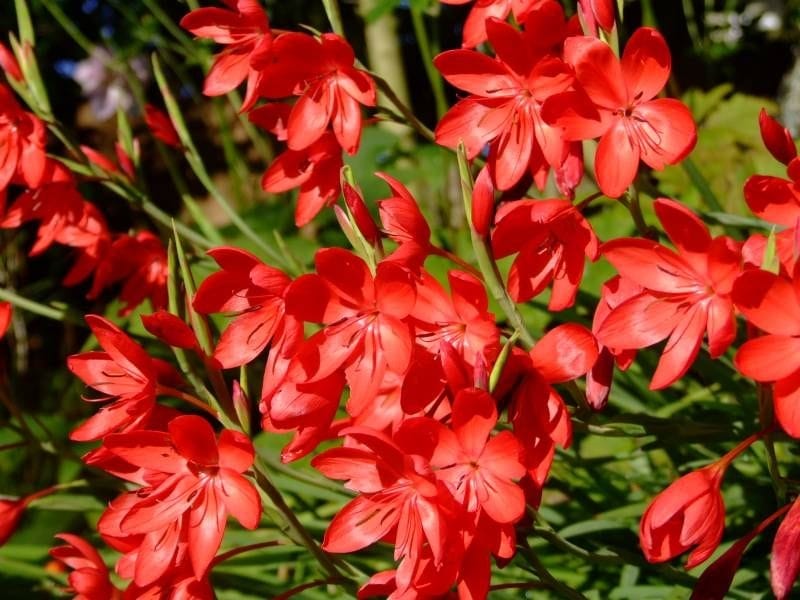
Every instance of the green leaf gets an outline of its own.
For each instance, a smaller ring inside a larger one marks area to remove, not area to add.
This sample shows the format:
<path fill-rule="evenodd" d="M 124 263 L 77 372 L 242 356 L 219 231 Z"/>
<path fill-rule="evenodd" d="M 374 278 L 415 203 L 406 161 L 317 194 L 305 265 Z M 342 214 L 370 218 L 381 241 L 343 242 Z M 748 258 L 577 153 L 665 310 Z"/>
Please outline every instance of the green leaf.
<path fill-rule="evenodd" d="M 567 526 L 559 531 L 558 535 L 563 538 L 572 538 L 599 532 L 603 531 L 620 530 L 629 530 L 629 525 L 618 521 L 600 520 L 589 520 L 580 522 Z"/>
<path fill-rule="evenodd" d="M 101 512 L 106 508 L 106 504 L 102 502 L 93 496 L 83 494 L 67 494 L 61 493 L 56 495 L 46 496 L 31 503 L 30 508 L 42 510 L 82 512 L 90 512 L 94 511 Z"/>

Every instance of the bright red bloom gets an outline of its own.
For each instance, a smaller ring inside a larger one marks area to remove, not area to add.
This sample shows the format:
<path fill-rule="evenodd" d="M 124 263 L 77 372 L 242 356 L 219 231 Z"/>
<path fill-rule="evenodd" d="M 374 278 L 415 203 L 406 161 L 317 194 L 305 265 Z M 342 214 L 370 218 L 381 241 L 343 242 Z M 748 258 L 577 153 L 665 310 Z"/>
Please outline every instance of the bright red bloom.
<path fill-rule="evenodd" d="M 225 368 L 236 367 L 251 361 L 266 348 L 282 324 L 285 312 L 284 296 L 291 279 L 281 271 L 265 264 L 249 252 L 231 247 L 218 247 L 207 252 L 218 264 L 222 270 L 211 275 L 200 285 L 193 301 L 194 309 L 201 313 L 237 313 L 236 317 L 224 331 L 214 351 L 214 358 Z"/>
<path fill-rule="evenodd" d="M 185 541 L 194 576 L 198 581 L 204 577 L 221 543 L 225 531 L 227 515 L 232 515 L 247 529 L 258 527 L 261 513 L 260 497 L 254 486 L 243 475 L 254 463 L 254 449 L 247 435 L 231 430 L 223 430 L 218 439 L 209 423 L 199 416 L 188 415 L 175 418 L 169 423 L 168 432 L 142 430 L 105 436 L 104 447 L 128 463 L 150 470 L 150 486 L 122 495 L 107 512 L 122 517 L 99 522 L 99 530 L 105 535 L 143 536 L 136 555 L 135 584 L 145 586 L 159 579 L 173 563 L 180 541 Z"/>
<path fill-rule="evenodd" d="M 286 150 L 274 160 L 264 174 L 261 183 L 263 190 L 273 193 L 281 193 L 299 187 L 295 217 L 295 224 L 299 227 L 306 225 L 321 211 L 324 206 L 334 204 L 340 192 L 340 173 L 343 163 L 341 150 L 333 134 L 326 133 L 310 146 L 302 150 Z"/>
<path fill-rule="evenodd" d="M 276 335 L 276 340 L 271 347 L 264 372 L 261 400 L 259 406 L 262 417 L 262 427 L 267 431 L 294 431 L 294 438 L 282 449 L 281 459 L 284 463 L 299 459 L 314 450 L 322 440 L 337 437 L 337 426 L 332 424 L 339 406 L 345 383 L 344 375 L 337 371 L 327 377 L 310 382 L 302 375 L 296 378 L 288 377 L 294 359 L 303 342 L 303 324 L 293 317 L 287 315 L 281 332 Z"/>
<path fill-rule="evenodd" d="M 696 142 L 696 127 L 689 109 L 677 99 L 655 98 L 666 84 L 671 70 L 671 59 L 668 47 L 660 33 L 650 28 L 639 28 L 626 45 L 621 62 L 606 43 L 594 38 L 580 36 L 568 38 L 564 46 L 564 60 L 574 67 L 576 77 L 584 92 L 568 92 L 550 98 L 543 110 L 545 121 L 563 127 L 565 139 L 580 140 L 601 137 L 595 159 L 595 171 L 599 187 L 608 197 L 620 197 L 634 180 L 640 160 L 658 171 L 668 164 L 676 164 L 689 154 Z"/>
<path fill-rule="evenodd" d="M 263 77 L 260 91 L 265 97 L 278 99 L 296 95 L 301 97 L 291 109 L 287 123 L 289 148 L 296 151 L 304 150 L 319 140 L 331 125 L 338 144 L 349 154 L 354 154 L 359 146 L 362 127 L 361 106 L 376 106 L 375 84 L 367 72 L 354 67 L 355 55 L 352 48 L 344 38 L 332 33 L 322 34 L 319 39 L 304 33 L 290 32 L 281 35 L 276 39 L 269 53 L 254 59 L 253 64 L 262 70 Z"/>
<path fill-rule="evenodd" d="M 773 389 L 773 400 L 776 419 L 784 430 L 793 437 L 800 438 L 800 269 L 796 269 L 792 281 L 765 271 L 757 270 L 748 270 L 741 274 L 733 286 L 733 299 L 737 308 L 750 323 L 768 334 L 746 341 L 735 355 L 736 368 L 745 376 L 763 382 L 775 382 Z"/>
<path fill-rule="evenodd" d="M 495 395 L 502 398 L 510 393 L 509 419 L 513 425 L 515 435 L 524 447 L 524 463 L 528 471 L 532 504 L 540 492 L 550 470 L 556 447 L 568 448 L 572 441 L 572 425 L 567 408 L 561 397 L 551 385 L 576 379 L 588 373 L 598 356 L 597 344 L 591 332 L 577 324 L 564 324 L 551 329 L 538 341 L 528 354 L 515 348 L 505 368 Z"/>
<path fill-rule="evenodd" d="M 473 275 L 462 271 L 452 270 L 447 274 L 451 294 L 447 294 L 441 284 L 427 272 L 422 272 L 421 280 L 417 285 L 417 298 L 412 316 L 415 320 L 416 335 L 419 343 L 435 352 L 439 350 L 439 344 L 443 339 L 473 367 L 481 360 L 486 364 L 493 364 L 499 350 L 500 334 L 496 324 L 494 315 L 488 311 L 488 297 L 483 283 Z"/>
<path fill-rule="evenodd" d="M 75 535 L 67 533 L 62 533 L 55 536 L 66 544 L 53 548 L 49 552 L 52 557 L 61 562 L 72 570 L 68 578 L 69 585 L 77 600 L 121 600 L 123 596 L 122 592 L 112 585 L 107 567 L 102 558 L 95 548 L 85 540 Z"/>
<path fill-rule="evenodd" d="M 374 277 L 364 261 L 351 252 L 337 248 L 327 248 L 318 251 L 315 257 L 317 274 L 300 276 L 290 287 L 286 297 L 287 309 L 290 314 L 306 322 L 324 323 L 326 327 L 307 341 L 299 351 L 289 377 L 294 381 L 310 383 L 322 380 L 341 369 L 345 372 L 350 389 L 348 413 L 358 414 L 362 406 L 372 402 L 387 371 L 402 374 L 408 369 L 413 347 L 413 334 L 406 318 L 414 308 L 417 293 L 410 273 L 393 262 L 380 262 Z"/>
<path fill-rule="evenodd" d="M 436 445 L 430 463 L 438 480 L 447 483 L 455 499 L 463 505 L 468 512 L 476 516 L 482 511 L 495 522 L 500 524 L 515 523 L 524 515 L 525 499 L 523 491 L 513 480 L 521 479 L 527 472 L 522 462 L 523 446 L 510 431 L 504 431 L 492 437 L 490 435 L 496 424 L 498 415 L 494 399 L 485 391 L 474 388 L 460 391 L 453 404 L 450 428 L 432 419 L 427 420 L 436 439 Z"/>
<path fill-rule="evenodd" d="M 396 262 L 416 273 L 420 270 L 427 256 L 435 251 L 430 242 L 430 228 L 420 210 L 417 202 L 410 192 L 402 183 L 385 173 L 376 173 L 377 176 L 385 181 L 390 189 L 392 196 L 378 202 L 381 224 L 386 235 L 392 240 L 398 244 L 398 248 L 388 256 L 386 260 Z"/>
<path fill-rule="evenodd" d="M 524 302 L 538 295 L 552 282 L 553 287 L 548 306 L 550 310 L 563 310 L 573 304 L 583 275 L 586 257 L 593 261 L 598 257 L 598 240 L 590 225 L 569 201 L 556 199 L 542 200 L 522 200 L 505 203 L 497 212 L 495 228 L 492 233 L 492 248 L 497 259 L 518 253 L 510 269 L 508 279 L 508 289 L 511 296 L 516 302 Z"/>
<path fill-rule="evenodd" d="M 272 42 L 272 37 L 268 17 L 258 0 L 223 0 L 229 9 L 210 7 L 196 9 L 184 16 L 180 23 L 181 27 L 188 30 L 198 37 L 211 39 L 228 47 L 216 56 L 214 63 L 206 77 L 203 91 L 204 95 L 215 96 L 226 94 L 234 89 L 247 79 L 247 90 L 241 111 L 247 111 L 257 99 L 256 93 L 261 75 L 258 70 L 251 66 L 251 59 L 254 55 L 268 52 Z"/>
<path fill-rule="evenodd" d="M 91 299 L 97 297 L 102 290 L 118 282 L 124 282 L 118 298 L 126 304 L 119 311 L 120 316 L 128 314 L 147 298 L 155 309 L 165 308 L 167 304 L 167 291 L 168 267 L 166 250 L 160 238 L 151 232 L 143 230 L 134 235 L 122 234 L 113 241 L 108 251 L 102 258 L 96 268 L 92 287 L 87 297 Z"/>
<path fill-rule="evenodd" d="M 0 339 L 5 335 L 11 323 L 13 307 L 9 302 L 0 301 Z"/>
<path fill-rule="evenodd" d="M 113 431 L 134 429 L 142 424 L 150 415 L 154 407 L 159 382 L 172 383 L 178 376 L 167 363 L 149 357 L 143 349 L 114 324 L 97 315 L 87 315 L 86 320 L 103 351 L 96 351 L 70 356 L 67 362 L 68 368 L 88 386 L 104 395 L 97 400 L 86 399 L 93 402 L 112 400 L 113 401 L 71 432 L 70 439 L 77 441 L 87 441 L 100 439 Z"/>
<path fill-rule="evenodd" d="M 109 234 L 105 220 L 96 208 L 83 198 L 73 181 L 50 183 L 39 188 L 25 191 L 11 205 L 0 223 L 1 228 L 15 228 L 29 221 L 39 221 L 36 240 L 30 251 L 31 256 L 41 254 L 55 242 L 75 248 L 89 248 L 97 244 L 99 238 L 107 238 Z"/>
<path fill-rule="evenodd" d="M 551 47 L 539 45 L 542 41 L 505 23 L 494 20 L 487 23 L 488 35 L 497 55 L 495 59 L 473 50 L 451 50 L 438 55 L 433 62 L 448 82 L 471 95 L 458 103 L 442 118 L 436 129 L 436 142 L 454 149 L 463 139 L 469 159 L 475 158 L 489 143 L 488 166 L 496 187 L 503 191 L 512 188 L 528 171 L 532 174 L 544 173 L 535 180 L 540 189 L 544 186 L 548 166 L 558 170 L 564 163 L 570 148 L 560 128 L 551 126 L 542 119 L 541 111 L 544 102 L 551 96 L 570 89 L 574 80 L 570 67 L 549 51 Z M 538 17 L 564 26 L 563 10 L 554 2 L 546 5 L 554 7 L 555 13 L 534 13 Z"/>
<path fill-rule="evenodd" d="M 517 22 L 523 22 L 531 11 L 538 9 L 547 4 L 552 4 L 551 0 L 476 0 L 475 4 L 471 10 L 463 26 L 463 48 L 473 48 L 487 40 L 486 22 L 490 19 L 497 19 L 505 21 L 511 12 Z M 473 0 L 441 0 L 443 4 L 458 5 L 467 4 Z"/>
<path fill-rule="evenodd" d="M 587 375 L 586 396 L 588 403 L 596 410 L 600 410 L 605 407 L 610 391 L 615 363 L 621 370 L 626 370 L 633 362 L 637 350 L 621 350 L 600 345 L 598 359 L 592 369 Z M 617 275 L 602 286 L 600 299 L 595 310 L 592 325 L 592 332 L 596 335 L 607 317 L 616 307 L 642 292 L 641 286 L 628 279 L 624 279 Z"/>
<path fill-rule="evenodd" d="M 345 488 L 360 492 L 359 496 L 347 504 L 334 518 L 327 529 L 322 547 L 328 552 L 343 553 L 356 551 L 385 538 L 394 539 L 396 560 L 405 559 L 412 565 L 422 556 L 423 548 L 427 546 L 438 565 L 449 559 L 445 552 L 448 530 L 452 525 L 452 497 L 444 484 L 438 483 L 430 470 L 425 455 L 433 448 L 415 433 L 414 421 L 405 421 L 392 440 L 380 432 L 362 428 L 348 428 L 341 432 L 358 443 L 359 447 L 346 447 L 327 450 L 312 460 L 312 465 L 329 478 L 346 480 Z"/>
<path fill-rule="evenodd" d="M 8 87 L 0 83 L 0 190 L 4 190 L 13 181 L 32 188 L 40 185 L 45 174 L 47 159 L 45 151 L 46 139 L 46 128 L 42 121 L 33 114 L 22 110 Z"/>
<path fill-rule="evenodd" d="M 183 148 L 179 136 L 169 116 L 155 106 L 149 103 L 145 105 L 145 121 L 153 136 L 167 145 L 179 149 Z"/>
<path fill-rule="evenodd" d="M 623 238 L 607 242 L 601 249 L 604 256 L 618 271 L 622 277 L 642 287 L 643 291 L 615 307 L 597 330 L 598 340 L 605 346 L 618 350 L 643 348 L 669 338 L 650 385 L 651 389 L 660 389 L 670 385 L 684 375 L 698 354 L 704 335 L 709 338 L 709 352 L 712 358 L 719 357 L 733 341 L 736 329 L 730 293 L 735 279 L 741 269 L 741 246 L 726 236 L 712 238 L 705 224 L 691 211 L 673 200 L 659 199 L 655 202 L 656 213 L 677 252 L 650 240 L 635 238 Z"/>
<path fill-rule="evenodd" d="M 651 563 L 667 561 L 694 547 L 687 560 L 686 568 L 690 569 L 704 562 L 714 551 L 721 541 L 724 525 L 725 508 L 720 490 L 724 469 L 718 462 L 690 473 L 675 481 L 654 499 L 643 514 L 640 525 L 640 542 L 646 558 Z"/>

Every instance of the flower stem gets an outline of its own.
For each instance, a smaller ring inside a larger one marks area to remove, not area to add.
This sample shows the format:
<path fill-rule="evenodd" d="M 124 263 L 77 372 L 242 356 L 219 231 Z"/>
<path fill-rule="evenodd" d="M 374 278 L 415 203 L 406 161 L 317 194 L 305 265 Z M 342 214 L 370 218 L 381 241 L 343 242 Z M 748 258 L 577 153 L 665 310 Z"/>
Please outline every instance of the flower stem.
<path fill-rule="evenodd" d="M 54 320 L 77 325 L 85 326 L 85 324 L 80 316 L 65 308 L 58 308 L 42 304 L 33 300 L 21 296 L 15 292 L 8 289 L 0 288 L 0 300 L 8 302 L 16 307 L 41 316 Z"/>
<path fill-rule="evenodd" d="M 337 0 L 322 0 L 327 17 L 334 32 L 344 38 L 344 29 L 341 14 Z"/>
<path fill-rule="evenodd" d="M 178 398 L 207 413 L 217 420 L 220 419 L 219 413 L 207 404 L 195 396 L 177 389 L 169 386 L 159 385 L 157 391 L 158 394 Z"/>
<path fill-rule="evenodd" d="M 350 581 L 344 578 L 330 557 L 321 548 L 300 522 L 294 512 L 286 503 L 280 492 L 271 481 L 267 475 L 268 469 L 262 458 L 257 457 L 254 466 L 256 482 L 284 518 L 288 529 L 296 541 L 305 546 L 318 562 L 321 568 L 332 578 L 339 579 L 346 583 Z"/>
<path fill-rule="evenodd" d="M 535 340 L 527 328 L 522 317 L 508 293 L 503 283 L 490 247 L 486 239 L 478 234 L 469 222 L 472 244 L 485 283 L 494 299 L 496 300 L 503 310 L 510 323 L 518 333 L 524 346 L 529 349 L 534 346 Z M 470 173 L 464 145 L 460 143 L 458 150 L 458 162 L 464 206 L 468 221 L 470 221 L 473 185 L 472 177 Z"/>

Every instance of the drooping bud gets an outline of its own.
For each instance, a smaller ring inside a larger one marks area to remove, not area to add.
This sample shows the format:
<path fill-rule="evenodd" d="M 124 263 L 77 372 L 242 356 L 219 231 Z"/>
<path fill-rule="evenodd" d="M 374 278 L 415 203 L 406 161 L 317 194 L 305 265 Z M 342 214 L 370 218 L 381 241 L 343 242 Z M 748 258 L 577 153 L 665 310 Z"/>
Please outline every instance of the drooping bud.
<path fill-rule="evenodd" d="M 775 159 L 787 166 L 797 155 L 796 147 L 792 138 L 791 133 L 776 120 L 768 115 L 765 109 L 762 108 L 759 117 L 759 123 L 762 139 L 766 147 Z"/>

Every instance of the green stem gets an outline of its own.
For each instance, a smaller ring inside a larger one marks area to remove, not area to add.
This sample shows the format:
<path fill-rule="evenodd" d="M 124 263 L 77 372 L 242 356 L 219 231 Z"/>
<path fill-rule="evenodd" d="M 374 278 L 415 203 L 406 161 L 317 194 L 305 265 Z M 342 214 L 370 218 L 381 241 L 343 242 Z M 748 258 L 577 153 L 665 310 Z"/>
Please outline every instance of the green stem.
<path fill-rule="evenodd" d="M 764 429 L 763 442 L 765 446 L 767 455 L 767 465 L 771 481 L 777 501 L 780 505 L 786 501 L 787 489 L 786 483 L 783 477 L 781 476 L 773 439 L 771 432 L 774 426 L 774 411 L 772 393 L 769 384 L 757 383 L 757 394 L 759 405 L 759 420 L 762 427 Z"/>
<path fill-rule="evenodd" d="M 412 1 L 410 9 L 412 24 L 422 57 L 426 75 L 429 81 L 434 97 L 438 119 L 441 119 L 448 110 L 448 104 L 446 98 L 443 80 L 433 62 L 433 55 L 424 20 L 424 15 L 422 10 Z"/>
<path fill-rule="evenodd" d="M 527 544 L 527 540 L 522 539 L 520 551 L 529 562 L 531 566 L 544 584 L 559 595 L 560 598 L 572 600 L 588 600 L 584 595 L 559 581 L 550 573 L 541 561 L 533 549 Z"/>
<path fill-rule="evenodd" d="M 267 466 L 261 458 L 257 457 L 254 467 L 256 482 L 284 518 L 290 531 L 301 544 L 306 547 L 318 562 L 321 568 L 332 578 L 341 579 L 342 575 L 332 560 L 322 549 L 299 521 L 295 513 L 286 503 L 280 492 L 269 479 Z"/>
<path fill-rule="evenodd" d="M 72 324 L 86 326 L 82 318 L 68 309 L 63 309 L 45 305 L 30 299 L 21 296 L 15 292 L 8 289 L 0 288 L 0 300 L 8 302 L 16 307 L 41 316 L 54 320 Z"/>
<path fill-rule="evenodd" d="M 416 117 L 411 109 L 403 103 L 385 79 L 370 71 L 370 74 L 376 83 L 377 86 L 386 97 L 400 112 L 402 116 L 406 119 L 406 123 L 419 133 L 423 137 L 429 141 L 435 143 L 435 135 L 433 131 L 425 125 Z"/>
<path fill-rule="evenodd" d="M 322 0 L 328 20 L 334 32 L 344 38 L 344 29 L 341 14 L 337 0 Z"/>
<path fill-rule="evenodd" d="M 464 207 L 470 229 L 472 244 L 483 279 L 492 296 L 502 308 L 511 325 L 519 335 L 524 346 L 529 349 L 534 346 L 535 340 L 527 328 L 522 317 L 508 293 L 504 285 L 496 263 L 493 258 L 491 249 L 486 239 L 477 233 L 471 223 L 471 211 L 473 183 L 466 156 L 466 151 L 462 142 L 458 149 L 458 162 Z"/>
<path fill-rule="evenodd" d="M 59 24 L 66 32 L 87 54 L 91 54 L 96 46 L 91 40 L 82 33 L 80 29 L 66 14 L 54 0 L 41 0 L 45 7 Z"/>
<path fill-rule="evenodd" d="M 687 157 L 682 162 L 682 167 L 689 177 L 710 210 L 718 212 L 724 212 L 722 205 L 711 188 L 708 182 L 702 174 L 692 159 Z"/>
<path fill-rule="evenodd" d="M 637 188 L 632 184 L 620 199 L 620 200 L 626 207 L 630 213 L 637 229 L 642 236 L 649 239 L 657 238 L 657 232 L 646 223 L 641 209 L 640 198 Z"/>
<path fill-rule="evenodd" d="M 182 113 L 167 83 L 157 55 L 153 53 L 152 58 L 153 71 L 170 117 L 182 143 L 186 150 L 187 161 L 200 181 L 230 220 L 232 224 L 236 227 L 259 249 L 273 261 L 284 267 L 287 266 L 281 254 L 268 244 L 242 219 L 213 182 L 197 149 L 190 134 Z"/>

